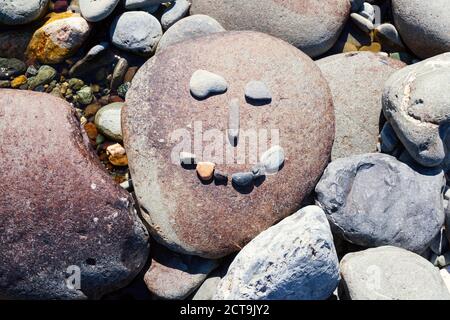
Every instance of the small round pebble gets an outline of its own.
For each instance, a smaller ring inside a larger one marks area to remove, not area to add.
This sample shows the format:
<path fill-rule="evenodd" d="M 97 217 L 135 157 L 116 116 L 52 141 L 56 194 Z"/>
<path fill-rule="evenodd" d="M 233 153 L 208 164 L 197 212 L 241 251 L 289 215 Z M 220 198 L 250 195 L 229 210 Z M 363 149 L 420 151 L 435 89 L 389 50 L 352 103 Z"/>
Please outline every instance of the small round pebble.
<path fill-rule="evenodd" d="M 122 141 L 121 115 L 123 104 L 124 103 L 118 102 L 107 105 L 102 108 L 96 113 L 95 120 L 95 124 L 102 134 L 111 139 L 115 141 Z"/>
<path fill-rule="evenodd" d="M 264 167 L 267 174 L 274 174 L 278 172 L 283 164 L 285 160 L 285 155 L 284 150 L 282 147 L 278 146 L 273 146 L 273 147 L 266 151 L 261 157 L 261 163 Z"/>
<path fill-rule="evenodd" d="M 163 33 L 160 23 L 155 17 L 148 13 L 139 11 L 129 11 L 131 12 L 126 12 L 116 18 L 110 29 L 110 35 L 112 43 L 117 47 L 123 50 L 146 56 L 152 54 L 156 49 L 158 43 Z"/>
<path fill-rule="evenodd" d="M 246 98 L 251 100 L 258 101 L 271 101 L 272 97 L 271 93 L 269 89 L 265 83 L 261 81 L 250 81 L 246 86 L 245 90 L 245 94 Z"/>
<path fill-rule="evenodd" d="M 254 177 L 252 172 L 246 172 L 242 173 L 236 173 L 232 175 L 232 181 L 234 185 L 241 188 L 245 188 L 250 186 L 254 183 L 253 182 Z"/>
<path fill-rule="evenodd" d="M 210 181 L 213 177 L 214 172 L 215 168 L 215 163 L 209 162 L 199 162 L 197 165 L 196 170 L 201 180 L 206 181 Z"/>
<path fill-rule="evenodd" d="M 191 92 L 196 98 L 200 99 L 204 99 L 213 94 L 220 94 L 226 92 L 228 88 L 228 85 L 225 79 L 221 76 L 205 70 L 196 70 L 193 74 L 190 80 L 190 88 Z"/>
<path fill-rule="evenodd" d="M 178 21 L 184 17 L 188 13 L 190 6 L 190 2 L 186 0 L 177 0 L 174 2 L 172 2 L 171 6 L 166 9 L 163 14 L 161 18 L 161 24 L 164 30 L 166 30 L 169 28 Z"/>

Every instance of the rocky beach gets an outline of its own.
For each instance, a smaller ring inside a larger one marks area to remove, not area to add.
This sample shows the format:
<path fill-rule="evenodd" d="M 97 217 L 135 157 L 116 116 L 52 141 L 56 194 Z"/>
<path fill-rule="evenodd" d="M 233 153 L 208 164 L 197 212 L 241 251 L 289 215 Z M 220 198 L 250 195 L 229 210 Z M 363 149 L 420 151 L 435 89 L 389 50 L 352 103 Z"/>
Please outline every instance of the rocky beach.
<path fill-rule="evenodd" d="M 0 0 L 0 275 L 0 300 L 450 300 L 450 0 L 389 0 Z"/>

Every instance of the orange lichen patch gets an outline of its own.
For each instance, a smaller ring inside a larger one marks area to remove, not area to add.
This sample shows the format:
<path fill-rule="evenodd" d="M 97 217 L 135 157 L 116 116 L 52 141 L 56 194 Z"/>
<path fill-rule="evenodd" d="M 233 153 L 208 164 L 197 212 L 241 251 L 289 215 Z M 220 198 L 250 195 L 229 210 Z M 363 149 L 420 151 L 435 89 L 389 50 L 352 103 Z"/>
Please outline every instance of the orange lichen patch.
<path fill-rule="evenodd" d="M 14 88 L 18 88 L 23 85 L 27 83 L 27 77 L 24 75 L 22 75 L 17 77 L 11 81 L 11 87 Z"/>
<path fill-rule="evenodd" d="M 51 35 L 47 32 L 48 28 L 48 25 L 58 20 L 76 17 L 80 17 L 80 15 L 69 12 L 64 13 L 53 13 L 46 16 L 47 20 L 44 25 L 35 32 L 28 45 L 26 56 L 28 60 L 37 60 L 42 63 L 49 64 L 54 64 L 62 62 L 73 54 L 79 47 L 63 48 L 57 44 L 52 40 Z M 59 37 L 67 36 L 71 31 L 69 26 L 65 26 L 61 28 L 61 35 L 58 34 Z"/>

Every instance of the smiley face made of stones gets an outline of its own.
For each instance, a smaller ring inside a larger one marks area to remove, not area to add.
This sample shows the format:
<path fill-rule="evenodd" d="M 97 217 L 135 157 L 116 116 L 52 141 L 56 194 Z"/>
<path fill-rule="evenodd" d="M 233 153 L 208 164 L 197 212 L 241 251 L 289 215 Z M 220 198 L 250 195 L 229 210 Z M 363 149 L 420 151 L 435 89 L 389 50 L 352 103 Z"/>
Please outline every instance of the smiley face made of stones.
<path fill-rule="evenodd" d="M 264 180 L 267 175 L 276 174 L 283 166 L 285 159 L 285 154 L 283 148 L 276 144 L 262 154 L 259 162 L 249 172 L 238 172 L 232 174 L 232 185 L 238 190 L 251 188 L 253 184 Z M 226 92 L 228 88 L 228 82 L 221 76 L 205 70 L 200 69 L 194 72 L 190 80 L 190 90 L 193 97 L 199 100 L 203 100 L 213 95 L 222 94 Z M 202 181 L 206 182 L 214 180 L 217 185 L 226 185 L 228 182 L 228 174 L 216 169 L 216 164 L 209 161 L 203 161 L 197 162 L 197 156 L 189 152 L 183 151 L 180 154 L 180 162 L 183 167 L 195 166 L 198 176 Z M 245 88 L 245 98 L 248 103 L 255 106 L 263 106 L 272 102 L 272 96 L 270 90 L 266 84 L 261 81 L 253 80 L 248 82 Z M 228 131 L 227 129 L 229 143 L 235 148 L 239 142 L 240 126 L 240 112 L 239 99 L 232 99 L 229 104 L 228 119 Z"/>

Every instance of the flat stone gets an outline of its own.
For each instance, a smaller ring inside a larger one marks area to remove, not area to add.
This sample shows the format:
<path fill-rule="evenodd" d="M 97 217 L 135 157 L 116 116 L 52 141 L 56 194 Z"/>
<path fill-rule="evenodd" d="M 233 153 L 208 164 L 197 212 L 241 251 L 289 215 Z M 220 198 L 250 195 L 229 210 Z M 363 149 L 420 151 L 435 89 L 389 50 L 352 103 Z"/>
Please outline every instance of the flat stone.
<path fill-rule="evenodd" d="M 211 95 L 216 94 L 221 94 L 227 91 L 228 87 L 227 81 L 221 76 L 205 70 L 196 70 L 192 75 L 190 82 L 190 88 L 191 92 L 196 98 L 200 99 L 204 99 Z"/>
<path fill-rule="evenodd" d="M 116 102 L 105 106 L 100 109 L 96 114 L 95 119 L 95 123 L 100 132 L 110 139 L 114 141 L 122 141 L 123 137 L 122 137 L 121 114 L 122 109 L 124 104 L 120 102 Z"/>
<path fill-rule="evenodd" d="M 160 23 L 153 15 L 142 11 L 130 11 L 124 13 L 115 19 L 110 29 L 110 37 L 113 44 L 120 49 L 142 55 L 147 56 L 153 53 L 156 49 L 158 43 L 163 33 Z"/>
<path fill-rule="evenodd" d="M 158 298 L 172 300 L 182 300 L 186 298 L 198 288 L 207 277 L 209 273 L 219 266 L 217 261 L 188 255 L 184 255 L 170 251 L 162 246 L 155 244 L 152 248 L 152 258 L 150 267 L 144 276 L 144 280 L 150 292 Z"/>
<path fill-rule="evenodd" d="M 3 153 L 0 159 L 0 166 L 9 169 L 0 171 L 0 177 L 3 183 L 0 187 L 0 192 L 9 196 L 0 198 L 1 212 L 0 233 L 2 237 L 0 248 L 1 255 L 0 264 L 0 296 L 5 299 L 97 299 L 130 283 L 143 267 L 148 255 L 148 233 L 136 213 L 131 195 L 119 187 L 101 167 L 89 144 L 88 138 L 81 130 L 73 108 L 63 100 L 50 95 L 26 91 L 2 89 L 0 93 L 0 133 Z M 77 273 L 81 276 L 81 289 L 75 286 Z"/>
<path fill-rule="evenodd" d="M 270 103 L 272 99 L 272 95 L 269 88 L 267 86 L 264 82 L 260 81 L 251 81 L 246 85 L 245 92 L 245 97 L 251 101 L 263 102 Z"/>
<path fill-rule="evenodd" d="M 394 245 L 417 253 L 421 253 L 428 248 L 434 238 L 444 224 L 444 213 L 442 192 L 445 182 L 443 170 L 427 171 L 422 174 L 415 171 L 405 164 L 388 155 L 376 153 L 343 158 L 331 162 L 316 187 L 317 203 L 325 210 L 331 223 L 346 240 L 357 245 L 367 247 L 373 247 L 385 245 Z"/>
<path fill-rule="evenodd" d="M 25 63 L 17 59 L 13 58 L 9 59 L 5 58 L 0 58 L 0 80 L 8 80 L 12 77 L 15 77 L 25 73 L 27 67 L 26 67 Z"/>
<path fill-rule="evenodd" d="M 334 115 L 331 96 L 328 86 L 319 69 L 309 57 L 284 41 L 257 32 L 221 32 L 172 45 L 154 56 L 138 71 L 127 94 L 126 106 L 123 112 L 123 125 L 124 141 L 137 198 L 143 208 L 142 212 L 158 242 L 177 252 L 211 258 L 223 257 L 237 251 L 263 230 L 296 211 L 305 197 L 313 190 L 314 185 L 328 162 L 334 135 Z M 238 143 L 236 148 L 231 146 L 227 138 L 229 108 L 230 100 L 239 98 L 240 112 L 240 127 L 246 132 L 256 132 L 264 141 L 264 136 L 282 146 L 289 160 L 281 171 L 248 193 L 238 192 L 230 182 L 227 186 L 202 183 L 194 172 L 168 160 L 174 149 L 180 144 L 194 145 L 194 132 L 203 132 L 205 141 L 204 146 L 192 151 L 201 159 L 215 162 L 219 170 L 229 173 L 247 172 L 257 164 L 260 144 L 250 147 L 250 143 Z M 222 76 L 229 84 L 228 92 L 197 101 L 191 94 L 188 86 L 193 73 L 201 68 Z M 272 104 L 256 108 L 245 101 L 244 86 L 253 79 L 263 80 L 272 91 Z M 239 162 L 238 150 L 246 146 L 247 151 L 243 152 L 245 159 Z M 226 160 L 225 150 L 237 151 Z M 209 157 L 207 148 L 219 151 Z M 179 132 L 187 141 L 180 140 Z M 173 68 L 167 68 L 169 60 Z M 206 142 L 210 136 L 214 141 Z M 202 51 L 202 59 L 197 57 Z"/>
<path fill-rule="evenodd" d="M 381 55 L 369 52 L 352 53 L 335 55 L 316 61 L 327 81 L 333 94 L 336 120 L 336 135 L 332 155 L 333 160 L 353 155 L 373 152 L 377 151 L 378 136 L 380 131 L 380 119 L 382 119 L 382 106 L 380 102 L 385 82 L 395 72 L 406 65 L 402 62 L 384 57 Z"/>
<path fill-rule="evenodd" d="M 193 15 L 182 19 L 177 22 L 166 31 L 163 35 L 161 39 L 158 44 L 157 52 L 164 49 L 169 46 L 176 43 L 189 39 L 195 38 L 219 32 L 224 32 L 225 30 L 216 20 L 208 16 L 204 15 Z"/>
<path fill-rule="evenodd" d="M 450 35 L 448 31 L 450 28 L 450 2 L 446 0 L 423 1 L 421 0 L 392 0 L 392 12 L 395 24 L 405 44 L 419 57 L 425 59 L 450 51 Z"/>
<path fill-rule="evenodd" d="M 87 20 L 91 22 L 97 22 L 103 20 L 109 16 L 113 12 L 121 0 L 79 0 L 79 6 L 82 16 Z"/>
<path fill-rule="evenodd" d="M 198 162 L 196 169 L 197 172 L 199 177 L 204 181 L 208 181 L 212 179 L 213 177 L 214 172 L 215 168 L 216 165 L 214 163 L 210 162 Z"/>
<path fill-rule="evenodd" d="M 260 161 L 260 162 L 263 166 L 265 170 L 263 171 L 267 174 L 274 174 L 278 172 L 283 165 L 285 161 L 285 153 L 283 148 L 277 145 L 272 147 L 268 150 L 262 154 Z"/>
<path fill-rule="evenodd" d="M 26 24 L 35 20 L 44 15 L 48 6 L 49 0 L 0 0 L 0 24 L 13 25 L 19 25 Z"/>
<path fill-rule="evenodd" d="M 359 15 L 365 18 L 371 22 L 372 24 L 375 20 L 375 10 L 373 6 L 369 3 L 368 2 L 364 2 L 363 5 L 358 12 Z"/>
<path fill-rule="evenodd" d="M 425 259 L 418 255 L 403 249 L 389 246 L 386 246 L 348 254 L 344 257 L 340 264 L 342 279 L 342 285 L 348 298 L 352 300 L 450 300 L 450 294 L 444 282 L 441 277 L 438 269 Z"/>
<path fill-rule="evenodd" d="M 309 206 L 286 218 L 274 226 L 261 233 L 242 249 L 231 264 L 226 275 L 219 284 L 214 299 L 219 300 L 321 300 L 329 298 L 338 285 L 339 281 L 339 264 L 333 241 L 333 237 L 326 217 L 323 211 L 315 206 Z"/>
<path fill-rule="evenodd" d="M 449 154 L 448 149 L 450 145 L 449 137 L 450 110 L 448 102 L 450 98 L 450 92 L 447 85 L 450 81 L 450 53 L 446 53 L 404 68 L 392 75 L 386 83 L 382 99 L 384 114 L 408 152 L 420 165 L 428 167 L 442 166 L 448 170 Z"/>
<path fill-rule="evenodd" d="M 401 50 L 405 50 L 405 47 L 395 26 L 389 23 L 385 23 L 376 27 L 376 36 L 381 40 L 387 43 L 387 44 L 395 46 L 396 49 Z"/>
<path fill-rule="evenodd" d="M 330 49 L 338 38 L 350 13 L 350 2 L 346 0 L 328 0 L 325 6 L 322 0 L 298 0 L 294 1 L 276 0 L 248 0 L 244 1 L 238 0 L 193 0 L 190 12 L 194 14 L 205 14 L 215 19 L 227 30 L 251 30 L 266 33 L 282 39 L 290 43 L 312 57 L 317 57 Z"/>
<path fill-rule="evenodd" d="M 171 3 L 169 7 L 165 10 L 161 17 L 161 24 L 164 30 L 168 29 L 177 22 L 188 14 L 191 3 L 189 1 L 185 0 L 176 0 Z"/>

